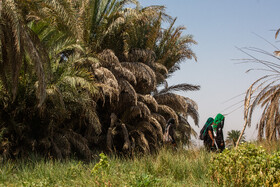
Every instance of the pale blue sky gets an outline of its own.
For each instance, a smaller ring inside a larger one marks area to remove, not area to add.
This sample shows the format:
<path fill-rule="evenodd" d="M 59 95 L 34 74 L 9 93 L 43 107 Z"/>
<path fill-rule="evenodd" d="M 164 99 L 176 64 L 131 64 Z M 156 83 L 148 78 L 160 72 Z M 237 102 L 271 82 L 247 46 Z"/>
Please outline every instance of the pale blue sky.
<path fill-rule="evenodd" d="M 255 34 L 259 35 L 275 45 L 280 47 L 274 38 L 276 30 L 280 28 L 279 19 L 279 14 L 280 0 L 140 0 L 141 6 L 158 5 L 162 5 L 166 6 L 166 12 L 173 17 L 177 17 L 176 26 L 184 26 L 188 29 L 183 33 L 193 35 L 198 44 L 192 47 L 198 58 L 198 63 L 191 60 L 181 63 L 181 70 L 177 71 L 168 81 L 170 85 L 184 82 L 201 86 L 201 90 L 196 92 L 190 92 L 183 94 L 198 103 L 200 118 L 200 128 L 194 128 L 198 132 L 209 116 L 214 117 L 218 112 L 227 113 L 242 105 L 242 103 L 232 108 L 225 110 L 228 107 L 242 100 L 241 96 L 225 103 L 229 99 L 240 94 L 245 92 L 252 82 L 261 76 L 262 72 L 257 72 L 245 73 L 248 68 L 255 66 L 252 64 L 236 64 L 235 59 L 247 58 L 247 56 L 236 48 L 249 47 L 256 47 L 272 52 L 276 49 Z M 242 107 L 226 117 L 224 133 L 230 130 L 241 130 L 244 124 Z M 259 113 L 256 113 L 252 126 L 245 131 L 247 141 L 256 138 L 257 134 L 255 127 L 259 117 Z"/>

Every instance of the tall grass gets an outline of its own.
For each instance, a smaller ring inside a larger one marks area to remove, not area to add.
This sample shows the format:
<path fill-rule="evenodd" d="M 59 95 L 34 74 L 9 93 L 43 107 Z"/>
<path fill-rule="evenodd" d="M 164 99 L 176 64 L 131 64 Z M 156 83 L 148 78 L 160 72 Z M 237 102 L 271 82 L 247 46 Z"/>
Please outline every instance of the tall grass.
<path fill-rule="evenodd" d="M 94 167 L 98 161 L 89 163 L 84 163 L 74 160 L 62 162 L 52 160 L 48 161 L 34 158 L 27 161 L 20 161 L 14 162 L 10 161 L 1 164 L 0 171 L 0 185 L 3 186 L 208 186 L 210 181 L 206 176 L 211 155 L 203 150 L 175 150 L 164 148 L 155 155 L 148 155 L 138 156 L 132 159 L 127 159 L 116 157 L 117 156 L 108 157 L 108 160 L 103 160 L 99 168 Z"/>
<path fill-rule="evenodd" d="M 260 141 L 252 142 L 258 146 L 262 146 L 265 150 L 271 153 L 276 151 L 280 151 L 280 143 L 279 139 L 278 141 L 270 141 L 262 140 L 264 141 Z"/>
<path fill-rule="evenodd" d="M 121 157 L 105 155 L 95 161 L 89 163 L 85 163 L 73 159 L 66 161 L 45 160 L 37 157 L 32 157 L 27 160 L 8 161 L 0 163 L 0 186 L 217 186 L 216 180 L 211 181 L 209 177 L 209 172 L 211 168 L 215 167 L 216 163 L 211 163 L 211 157 L 217 157 L 219 154 L 205 152 L 203 149 L 196 149 L 186 150 L 182 149 L 176 150 L 163 148 L 157 154 L 151 155 L 138 155 L 131 159 Z M 279 151 L 280 147 L 280 142 L 275 142 L 271 143 L 267 142 L 254 142 L 255 145 L 261 146 L 269 152 Z"/>

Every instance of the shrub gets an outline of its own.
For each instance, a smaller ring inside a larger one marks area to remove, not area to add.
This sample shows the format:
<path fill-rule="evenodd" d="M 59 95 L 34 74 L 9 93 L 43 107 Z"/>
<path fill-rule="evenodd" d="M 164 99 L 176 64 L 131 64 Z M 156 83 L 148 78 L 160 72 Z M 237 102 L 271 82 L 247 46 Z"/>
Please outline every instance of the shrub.
<path fill-rule="evenodd" d="M 226 150 L 222 153 L 217 154 L 212 156 L 209 172 L 209 177 L 211 177 L 212 181 L 216 182 L 220 185 L 237 186 L 272 186 L 275 184 L 280 184 L 280 151 L 271 154 L 267 153 L 261 146 L 257 147 L 256 145 L 252 144 L 243 144 L 236 149 Z"/>
<path fill-rule="evenodd" d="M 92 174 L 96 174 L 101 171 L 103 170 L 107 170 L 108 169 L 110 165 L 109 164 L 108 157 L 103 153 L 101 153 L 99 154 L 100 158 L 99 162 L 94 166 L 91 172 Z"/>

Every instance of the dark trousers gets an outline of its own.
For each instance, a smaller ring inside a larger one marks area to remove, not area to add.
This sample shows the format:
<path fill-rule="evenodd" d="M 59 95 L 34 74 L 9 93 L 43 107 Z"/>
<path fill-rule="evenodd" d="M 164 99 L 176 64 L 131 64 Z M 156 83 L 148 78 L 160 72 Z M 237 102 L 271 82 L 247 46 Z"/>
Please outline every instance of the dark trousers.
<path fill-rule="evenodd" d="M 218 148 L 219 152 L 222 152 L 225 148 L 225 142 L 223 141 L 216 141 Z"/>

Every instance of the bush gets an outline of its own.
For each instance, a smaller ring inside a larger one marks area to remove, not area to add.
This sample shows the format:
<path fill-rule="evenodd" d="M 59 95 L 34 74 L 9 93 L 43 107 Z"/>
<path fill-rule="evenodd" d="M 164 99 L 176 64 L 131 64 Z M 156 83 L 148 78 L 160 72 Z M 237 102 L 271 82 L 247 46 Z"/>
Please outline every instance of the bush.
<path fill-rule="evenodd" d="M 211 177 L 212 181 L 216 182 L 220 185 L 237 186 L 272 186 L 276 184 L 280 185 L 280 151 L 274 153 L 268 154 L 261 146 L 257 147 L 256 145 L 252 144 L 243 144 L 236 149 L 226 150 L 222 153 L 214 155 L 211 159 L 211 163 L 209 171 L 209 177 Z"/>

